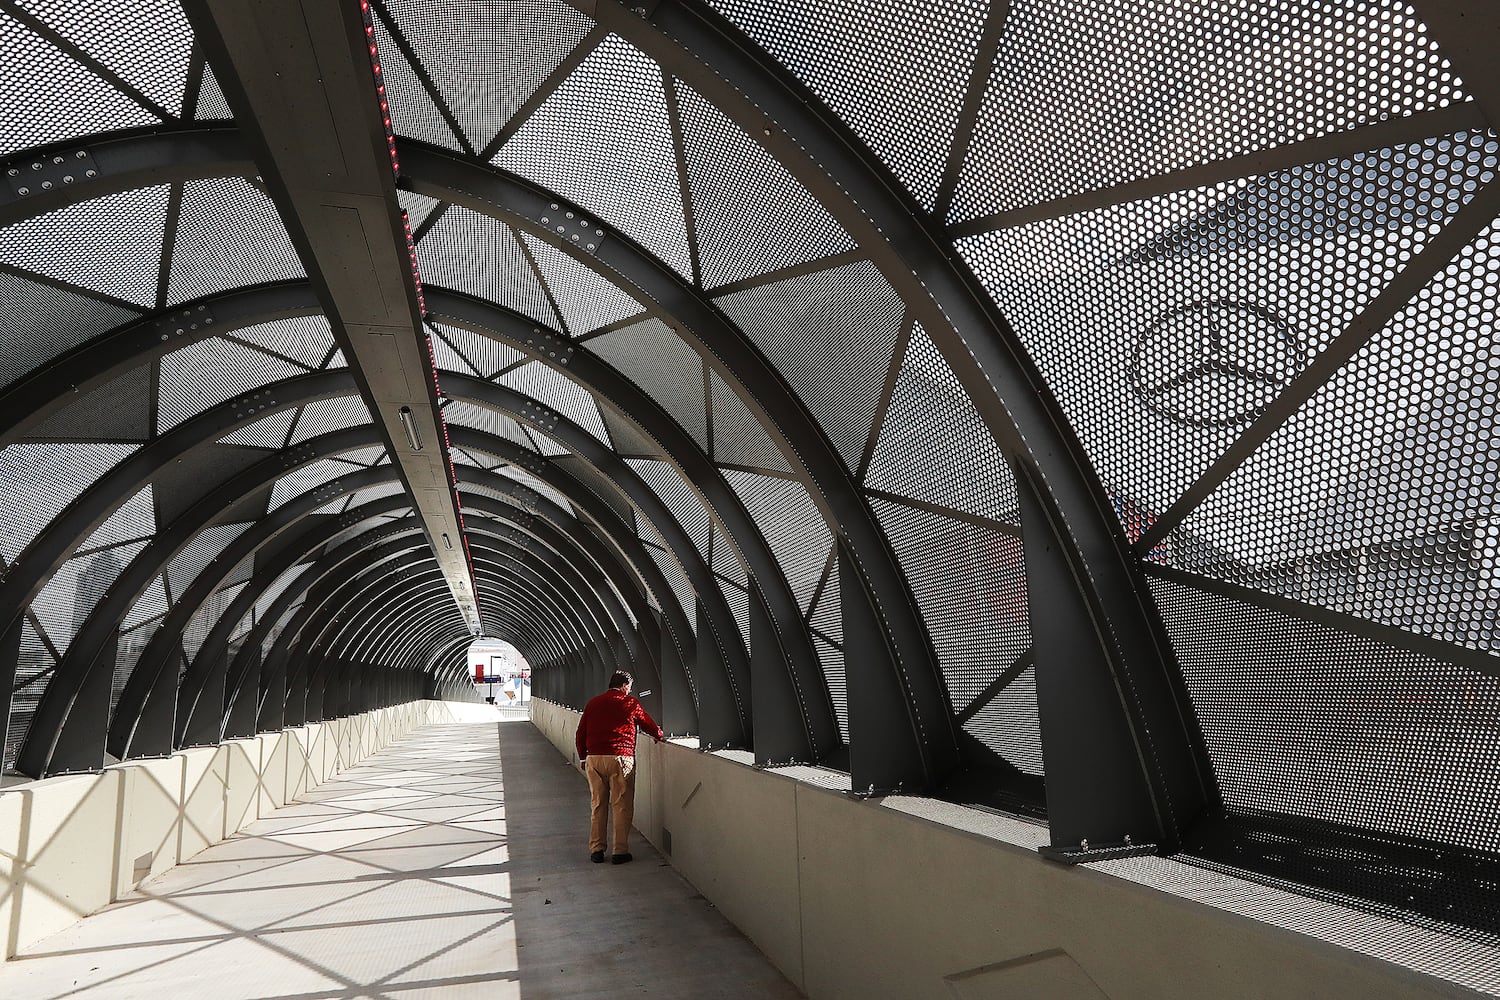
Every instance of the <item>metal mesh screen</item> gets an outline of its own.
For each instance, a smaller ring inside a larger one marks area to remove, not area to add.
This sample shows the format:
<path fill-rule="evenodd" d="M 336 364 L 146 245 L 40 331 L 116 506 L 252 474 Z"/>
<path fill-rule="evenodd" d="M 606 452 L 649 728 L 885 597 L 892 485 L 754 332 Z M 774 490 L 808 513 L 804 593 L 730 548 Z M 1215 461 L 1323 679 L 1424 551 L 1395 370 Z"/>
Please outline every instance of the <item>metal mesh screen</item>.
<path fill-rule="evenodd" d="M 172 0 L 137 0 L 127 5 L 96 7 L 49 0 L 29 0 L 24 5 L 28 11 L 40 17 L 69 43 L 103 65 L 172 117 L 181 113 L 194 37 L 180 5 Z"/>
<path fill-rule="evenodd" d="M 437 287 L 446 287 L 501 305 L 554 329 L 561 329 L 561 325 L 534 270 L 530 266 L 513 231 L 504 223 L 457 206 L 448 208 L 417 243 L 418 263 L 424 283 Z"/>
<path fill-rule="evenodd" d="M 221 338 L 214 337 L 176 350 L 161 358 L 158 394 L 158 429 L 168 430 L 214 406 L 241 394 L 304 373 L 305 369 L 282 358 Z"/>
<path fill-rule="evenodd" d="M 437 339 L 445 340 L 462 356 L 469 368 L 481 377 L 491 378 L 503 370 L 524 361 L 525 356 L 520 352 L 497 340 L 468 330 L 434 323 L 432 327 L 441 335 Z"/>
<path fill-rule="evenodd" d="M 327 367 L 342 367 L 331 363 L 334 359 L 335 345 L 327 318 L 321 315 L 286 318 L 246 327 L 225 335 L 229 339 L 245 342 L 268 352 L 274 353 L 311 370 Z"/>
<path fill-rule="evenodd" d="M 33 426 L 25 436 L 28 440 L 146 440 L 152 432 L 151 385 L 154 378 L 153 366 L 146 364 L 129 371 L 88 392 L 78 395 L 65 407 Z"/>
<path fill-rule="evenodd" d="M 804 611 L 808 609 L 832 548 L 833 537 L 823 517 L 805 488 L 798 482 L 728 469 L 724 477 L 745 505 L 752 520 L 765 537 L 771 551 Z"/>
<path fill-rule="evenodd" d="M 158 123 L 160 119 L 112 87 L 74 59 L 66 55 L 9 14 L 0 11 L 0 50 L 8 54 L 0 68 L 0 90 L 8 94 L 27 93 L 26 102 L 8 102 L 6 115 L 0 115 L 0 155 L 77 136 Z"/>
<path fill-rule="evenodd" d="M 473 149 L 485 149 L 515 113 L 593 26 L 593 21 L 564 3 L 548 0 L 518 5 L 493 5 L 470 2 L 437 8 L 415 0 L 388 0 L 384 5 L 404 34 L 430 78 L 452 112 Z"/>
<path fill-rule="evenodd" d="M 1436 277 L 1346 365 L 1205 500 L 1174 537 L 1174 559 L 1186 569 L 1480 650 L 1500 651 L 1500 595 L 1495 530 L 1500 468 L 1494 460 L 1497 420 L 1494 288 L 1500 283 L 1500 225 L 1491 225 Z"/>
<path fill-rule="evenodd" d="M 60 513 L 100 477 L 137 449 L 135 445 L 76 443 L 18 443 L 0 450 L 0 493 L 7 497 L 25 497 L 27 502 L 0 504 L 0 555 L 9 563 Z"/>
<path fill-rule="evenodd" d="M 369 425 L 371 421 L 371 414 L 363 398 L 356 396 L 342 396 L 311 401 L 300 409 L 289 443 L 294 445 L 313 437 L 353 427 Z"/>
<path fill-rule="evenodd" d="M 808 5 L 782 0 L 713 0 L 713 4 L 776 56 L 828 105 L 889 165 L 918 198 L 931 205 L 956 128 L 988 3 L 983 0 L 963 0 L 936 5 L 904 0 L 866 5 Z"/>
<path fill-rule="evenodd" d="M 181 210 L 172 247 L 168 302 L 174 304 L 236 287 L 305 277 L 305 272 L 274 205 L 264 193 L 241 177 L 186 182 L 183 186 Z"/>
<path fill-rule="evenodd" d="M 568 334 L 579 337 L 643 312 L 641 304 L 632 296 L 603 276 L 547 243 L 522 233 L 521 238 L 561 313 Z"/>
<path fill-rule="evenodd" d="M 0 271 L 0 296 L 8 305 L 0 313 L 0 377 L 7 383 L 98 334 L 124 324 L 140 314 L 125 307 Z"/>
<path fill-rule="evenodd" d="M 0 262 L 139 305 L 154 306 L 157 300 L 158 274 L 170 192 L 167 184 L 110 195 L 80 202 L 0 229 Z"/>
<path fill-rule="evenodd" d="M 1015 476 L 964 389 L 918 323 L 914 328 L 865 479 L 866 486 L 987 518 L 1019 524 Z"/>
<path fill-rule="evenodd" d="M 990 686 L 1027 651 L 1031 643 L 1021 541 L 1013 535 L 877 499 L 871 503 L 899 558 L 932 639 L 955 713 L 977 710 L 976 699 L 995 697 Z M 1014 725 L 980 725 L 972 731 L 987 747 L 1023 770 L 1040 762 L 1035 701 L 1026 686 L 1009 685 L 1003 703 L 1004 718 Z"/>
<path fill-rule="evenodd" d="M 869 263 L 855 263 L 726 295 L 714 301 L 742 327 L 771 360 L 821 424 L 850 468 L 856 468 L 862 457 L 896 343 L 903 309 L 898 296 Z"/>
<path fill-rule="evenodd" d="M 641 388 L 680 423 L 706 451 L 707 447 L 707 409 L 705 399 L 704 365 L 701 356 L 659 319 L 651 318 L 637 324 L 590 339 L 587 343 L 588 349 L 609 363 Z"/>
<path fill-rule="evenodd" d="M 550 407 L 579 425 L 607 446 L 608 436 L 598 407 L 590 393 L 568 377 L 538 361 L 532 361 L 506 373 L 494 381 L 522 393 Z"/>
<path fill-rule="evenodd" d="M 503 146 L 492 162 L 532 180 L 602 217 L 690 279 L 692 272 L 681 193 L 660 67 L 616 35 L 609 35 Z"/>
<path fill-rule="evenodd" d="M 744 403 L 716 372 L 710 372 L 710 390 L 713 418 L 712 455 L 717 462 L 765 469 L 770 471 L 792 473 L 791 465 L 767 432 L 766 428 L 751 414 Z"/>
<path fill-rule="evenodd" d="M 1226 802 L 1234 809 L 1291 814 L 1500 852 L 1500 811 L 1492 807 L 1500 773 L 1492 738 L 1500 721 L 1500 679 L 1312 621 L 1298 619 L 1168 580 L 1152 579 L 1151 588 L 1166 621 L 1205 733 Z"/>
<path fill-rule="evenodd" d="M 711 515 L 702 498 L 675 467 L 663 461 L 630 459 L 626 462 L 659 497 L 689 536 L 706 562 L 709 558 L 709 546 Z"/>
<path fill-rule="evenodd" d="M 852 241 L 825 208 L 772 157 L 716 108 L 683 83 L 673 81 L 681 109 L 683 135 L 704 286 L 710 288 L 839 253 L 852 248 Z"/>
<path fill-rule="evenodd" d="M 1354 322 L 1357 316 L 1488 176 L 1499 146 L 1486 134 L 1467 133 L 1023 225 L 960 241 L 959 245 L 1022 337 L 1112 493 L 1151 512 L 1164 511 L 1307 366 Z"/>
<path fill-rule="evenodd" d="M 1073 6 L 1045 0 L 1012 3 L 955 205 L 956 217 L 969 217 L 1040 202 L 1442 106 L 1462 97 L 1458 81 L 1409 4 L 1396 0 L 1333 4 L 1309 2 L 1270 4 L 1241 0 L 1200 11 L 1117 2 Z"/>

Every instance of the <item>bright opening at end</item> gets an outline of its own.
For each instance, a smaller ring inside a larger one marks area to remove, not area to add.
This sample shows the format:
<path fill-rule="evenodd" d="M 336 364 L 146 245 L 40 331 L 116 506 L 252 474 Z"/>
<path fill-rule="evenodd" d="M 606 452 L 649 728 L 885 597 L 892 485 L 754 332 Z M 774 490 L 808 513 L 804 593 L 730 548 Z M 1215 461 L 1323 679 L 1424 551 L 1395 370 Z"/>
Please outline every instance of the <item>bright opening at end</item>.
<path fill-rule="evenodd" d="M 490 639 L 479 639 L 468 648 L 469 675 L 488 703 L 502 705 L 520 705 L 529 701 L 531 686 L 531 666 L 517 648 L 508 642 Z"/>

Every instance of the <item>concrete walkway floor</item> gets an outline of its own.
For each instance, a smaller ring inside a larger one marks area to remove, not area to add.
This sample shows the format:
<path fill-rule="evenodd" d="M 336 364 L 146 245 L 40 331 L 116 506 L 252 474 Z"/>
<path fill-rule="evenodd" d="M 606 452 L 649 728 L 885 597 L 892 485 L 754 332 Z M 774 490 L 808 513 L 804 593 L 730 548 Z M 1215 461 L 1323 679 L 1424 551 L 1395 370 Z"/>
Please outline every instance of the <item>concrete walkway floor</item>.
<path fill-rule="evenodd" d="M 528 721 L 510 722 L 432 726 L 419 730 L 234 837 L 140 887 L 138 892 L 0 965 L 0 996 L 8 1000 L 81 996 L 186 1000 L 193 998 L 522 998 L 789 998 L 801 995 L 637 834 L 632 837 L 634 864 L 593 865 L 587 860 L 587 787 Z"/>

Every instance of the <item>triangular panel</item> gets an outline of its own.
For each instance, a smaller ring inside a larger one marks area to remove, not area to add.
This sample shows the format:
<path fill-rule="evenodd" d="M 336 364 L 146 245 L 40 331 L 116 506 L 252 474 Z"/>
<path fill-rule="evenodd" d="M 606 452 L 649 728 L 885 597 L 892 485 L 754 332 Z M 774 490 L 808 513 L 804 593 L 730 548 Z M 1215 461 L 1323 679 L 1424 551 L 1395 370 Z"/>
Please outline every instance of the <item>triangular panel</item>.
<path fill-rule="evenodd" d="M 547 243 L 523 233 L 522 237 L 561 312 L 568 333 L 576 338 L 642 312 L 644 308 L 638 301 L 605 277 Z"/>
<path fill-rule="evenodd" d="M 710 372 L 711 392 L 713 411 L 713 456 L 716 462 L 732 465 L 738 465 L 789 473 L 793 471 L 791 465 L 760 422 L 749 411 L 741 399 L 728 386 L 716 372 Z"/>
<path fill-rule="evenodd" d="M 560 329 L 560 323 L 535 272 L 527 260 L 512 230 L 504 223 L 465 208 L 455 206 L 449 208 L 416 245 L 420 270 L 425 283 L 462 292 L 514 310 L 552 329 Z"/>
<path fill-rule="evenodd" d="M 21 105 L 13 103 L 0 118 L 0 157 L 35 146 L 128 127 L 158 124 L 159 119 L 4 12 L 0 12 L 0 52 L 4 52 L 8 66 L 25 68 L 25 78 L 9 77 L 8 92 L 24 87 L 26 112 L 16 113 Z"/>
<path fill-rule="evenodd" d="M 496 380 L 500 384 L 530 396 L 555 410 L 582 427 L 607 445 L 608 439 L 598 407 L 590 393 L 567 377 L 538 361 L 533 361 L 509 372 Z"/>
<path fill-rule="evenodd" d="M 704 364 L 700 355 L 659 319 L 651 318 L 640 323 L 588 340 L 587 348 L 613 366 L 642 389 L 685 428 L 706 452 L 708 427 L 705 400 Z"/>
<path fill-rule="evenodd" d="M 820 423 L 851 469 L 861 461 L 888 371 L 903 316 L 903 301 L 871 264 L 860 262 L 727 295 L 715 300 L 763 350 Z"/>
<path fill-rule="evenodd" d="M 1014 475 L 968 395 L 919 324 L 914 329 L 866 479 L 866 486 L 988 518 L 1019 523 Z"/>
<path fill-rule="evenodd" d="M 827 561 L 834 540 L 823 516 L 800 482 L 727 469 L 724 477 L 745 505 L 752 520 L 761 531 L 801 606 L 806 611 Z"/>
<path fill-rule="evenodd" d="M 759 145 L 692 89 L 678 84 L 684 136 L 704 286 L 708 288 L 814 260 L 853 248 L 852 241 L 824 207 Z"/>
<path fill-rule="evenodd" d="M 241 177 L 188 181 L 184 186 L 180 220 L 172 254 L 168 302 L 173 304 L 242 286 L 300 278 L 306 276 L 281 219 L 268 197 Z"/>
<path fill-rule="evenodd" d="M 285 360 L 237 343 L 214 337 L 176 350 L 162 358 L 158 404 L 158 431 L 166 431 L 218 404 L 251 390 L 304 373 L 304 369 Z"/>
<path fill-rule="evenodd" d="M 76 204 L 0 229 L 0 262 L 146 306 L 156 303 L 159 270 L 169 197 L 169 186 L 162 185 L 105 196 Z"/>
<path fill-rule="evenodd" d="M 533 180 L 606 219 L 687 277 L 692 275 L 679 181 L 659 66 L 617 36 L 609 36 L 507 142 L 492 162 Z"/>
<path fill-rule="evenodd" d="M 137 446 L 124 444 L 17 443 L 0 450 L 0 494 L 9 497 L 25 497 L 27 502 L 0 505 L 0 557 L 10 562 L 62 511 L 103 475 L 136 450 Z"/>

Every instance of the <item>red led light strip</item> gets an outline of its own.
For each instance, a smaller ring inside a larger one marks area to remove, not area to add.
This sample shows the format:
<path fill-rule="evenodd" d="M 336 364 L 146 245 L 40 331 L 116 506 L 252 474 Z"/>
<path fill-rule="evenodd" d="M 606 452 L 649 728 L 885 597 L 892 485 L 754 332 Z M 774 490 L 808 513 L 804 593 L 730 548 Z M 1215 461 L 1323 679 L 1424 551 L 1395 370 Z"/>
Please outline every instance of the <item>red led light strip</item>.
<path fill-rule="evenodd" d="M 399 178 L 400 166 L 389 103 L 375 34 L 374 15 L 369 0 L 361 0 L 360 4 L 366 40 L 393 173 Z M 451 441 L 445 417 L 440 406 L 437 415 L 444 439 L 443 459 L 446 464 L 471 583 L 477 580 L 465 526 L 456 470 L 451 457 Z M 413 235 L 408 213 L 403 209 L 401 214 L 406 243 L 420 317 L 425 321 L 428 315 Z M 438 399 L 443 399 L 432 340 L 429 334 L 425 337 L 430 372 Z M 478 614 L 477 588 L 473 596 L 476 618 Z"/>

